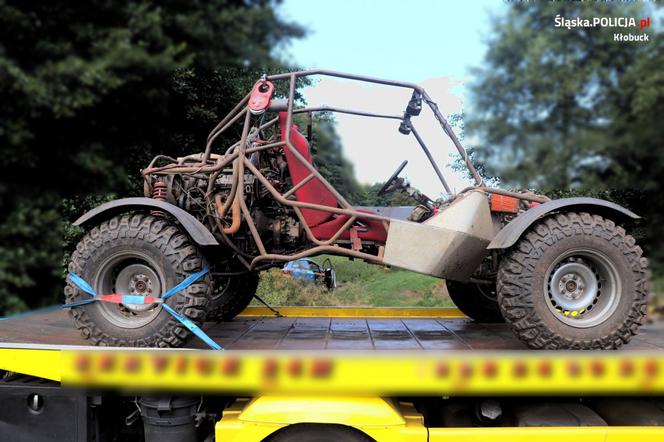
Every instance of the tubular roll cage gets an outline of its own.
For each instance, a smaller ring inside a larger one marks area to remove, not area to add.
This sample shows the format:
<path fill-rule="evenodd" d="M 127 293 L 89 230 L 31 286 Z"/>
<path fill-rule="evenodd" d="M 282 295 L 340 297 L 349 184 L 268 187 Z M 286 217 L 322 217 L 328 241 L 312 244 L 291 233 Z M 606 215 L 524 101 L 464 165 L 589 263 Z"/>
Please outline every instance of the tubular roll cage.
<path fill-rule="evenodd" d="M 444 131 L 453 143 L 475 181 L 471 188 L 531 201 L 544 202 L 548 200 L 544 197 L 484 187 L 483 181 L 454 132 L 436 104 L 422 87 L 416 84 L 382 79 L 327 70 L 309 70 L 265 76 L 260 81 L 289 81 L 285 138 L 280 141 L 252 147 L 247 146 L 252 114 L 247 107 L 251 92 L 246 95 L 217 125 L 208 135 L 205 152 L 201 154 L 190 155 L 166 166 L 154 167 L 159 158 L 174 159 L 163 156 L 156 157 L 143 173 L 144 177 L 151 174 L 177 174 L 186 173 L 205 177 L 208 181 L 207 196 L 211 195 L 214 183 L 225 167 L 232 163 L 233 174 L 230 195 L 222 205 L 220 200 L 215 201 L 216 214 L 211 213 L 210 204 L 206 204 L 207 215 L 215 221 L 217 228 L 225 243 L 238 253 L 238 257 L 248 270 L 253 270 L 264 261 L 288 261 L 325 253 L 329 253 L 362 259 L 381 264 L 384 247 L 379 247 L 377 255 L 337 246 L 335 242 L 358 219 L 372 219 L 382 221 L 387 231 L 391 219 L 377 214 L 356 211 L 348 202 L 303 156 L 291 142 L 291 128 L 294 114 L 307 113 L 310 117 L 313 112 L 334 112 L 368 117 L 399 120 L 403 123 L 408 119 L 409 127 L 431 164 L 446 192 L 451 195 L 451 190 L 426 145 L 410 121 L 410 114 L 406 111 L 403 116 L 344 109 L 329 106 L 294 108 L 296 84 L 298 78 L 314 76 L 328 76 L 409 89 L 413 90 L 413 94 L 426 102 Z M 252 173 L 281 205 L 292 207 L 305 231 L 307 238 L 316 246 L 291 255 L 267 253 L 244 198 L 244 179 L 245 169 Z M 248 154 L 277 147 L 285 147 L 311 173 L 282 195 L 246 156 Z M 312 209 L 350 217 L 330 239 L 322 241 L 315 237 L 303 216 L 301 209 Z M 335 207 L 289 199 L 296 191 L 313 179 L 317 179 L 338 200 Z M 240 250 L 227 235 L 235 233 L 240 227 L 240 212 L 244 217 L 259 251 L 259 256 L 250 256 Z M 225 155 L 212 155 L 212 145 L 219 135 L 239 121 L 244 116 L 241 140 L 228 148 Z M 231 227 L 224 227 L 221 222 L 230 209 L 234 220 Z M 274 126 L 280 118 L 276 117 L 258 127 L 261 131 Z"/>

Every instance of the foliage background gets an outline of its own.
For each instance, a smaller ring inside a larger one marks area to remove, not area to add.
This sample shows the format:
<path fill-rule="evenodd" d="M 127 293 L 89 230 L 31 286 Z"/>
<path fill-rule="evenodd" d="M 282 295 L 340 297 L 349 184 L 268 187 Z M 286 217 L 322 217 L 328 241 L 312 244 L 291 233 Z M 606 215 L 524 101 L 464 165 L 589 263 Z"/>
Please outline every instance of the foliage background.
<path fill-rule="evenodd" d="M 556 198 L 583 195 L 606 199 L 622 204 L 644 218 L 640 221 L 626 226 L 644 249 L 651 262 L 655 290 L 664 304 L 664 201 L 662 195 L 664 168 L 664 134 L 660 121 L 664 108 L 664 38 L 661 6 L 653 2 L 514 2 L 505 15 L 494 17 L 484 64 L 473 72 L 472 109 L 462 120 L 469 139 L 479 140 L 471 147 L 472 155 L 487 177 L 500 177 L 500 185 L 534 189 Z M 553 20 L 558 15 L 567 19 L 605 17 L 651 18 L 652 27 L 641 29 L 594 27 L 554 27 Z M 649 42 L 619 42 L 614 39 L 615 34 L 645 34 L 649 36 Z"/>
<path fill-rule="evenodd" d="M 641 245 L 646 248 L 656 273 L 661 274 L 664 261 L 664 200 L 661 195 L 664 172 L 664 133 L 659 122 L 664 111 L 664 44 L 660 11 L 654 3 L 624 2 L 514 2 L 505 16 L 495 17 L 488 41 L 488 51 L 483 65 L 473 72 L 472 111 L 463 119 L 468 138 L 479 140 L 472 148 L 473 158 L 481 164 L 486 175 L 500 177 L 503 185 L 536 189 L 555 197 L 586 195 L 612 200 L 626 206 L 643 217 L 644 221 L 632 227 Z M 558 15 L 567 19 L 605 17 L 653 18 L 653 26 L 644 30 L 600 27 L 554 27 L 553 20 Z M 648 34 L 650 42 L 620 42 L 613 40 L 615 34 Z"/>
<path fill-rule="evenodd" d="M 307 34 L 303 28 L 278 16 L 279 0 L 108 0 L 31 2 L 0 0 L 0 191 L 0 315 L 60 301 L 66 258 L 80 234 L 67 223 L 104 200 L 142 193 L 138 172 L 156 153 L 181 154 L 199 151 L 210 128 L 242 97 L 261 73 L 295 68 L 282 60 L 283 49 L 290 40 Z M 620 202 L 645 217 L 635 230 L 651 258 L 656 275 L 661 275 L 664 261 L 664 199 L 661 194 L 664 171 L 664 135 L 660 121 L 664 108 L 664 40 L 661 33 L 649 30 L 651 43 L 613 43 L 614 29 L 555 28 L 551 24 L 556 13 L 565 17 L 654 16 L 655 5 L 629 2 L 513 2 L 506 15 L 494 16 L 485 63 L 474 72 L 472 109 L 460 118 L 468 140 L 475 141 L 471 152 L 486 177 L 500 176 L 502 186 L 534 188 L 558 196 L 587 193 Z M 351 165 L 343 157 L 332 119 L 325 117 L 316 120 L 316 158 L 322 172 L 355 204 L 380 205 L 413 203 L 399 194 L 381 198 L 375 195 L 380 185 L 364 186 L 356 183 Z M 385 275 L 357 270 L 358 290 L 347 299 L 363 299 L 364 281 L 382 281 Z M 410 278 L 395 271 L 394 278 L 406 281 Z"/>
<path fill-rule="evenodd" d="M 0 0 L 0 144 L 2 148 L 0 198 L 0 311 L 12 311 L 54 303 L 60 299 L 63 275 L 63 251 L 71 248 L 77 234 L 66 223 L 104 199 L 142 193 L 139 172 L 156 153 L 167 152 L 172 156 L 199 151 L 210 128 L 246 93 L 261 72 L 290 68 L 278 56 L 280 48 L 290 39 L 304 36 L 304 29 L 277 16 L 278 1 L 263 0 L 112 0 L 27 2 Z"/>

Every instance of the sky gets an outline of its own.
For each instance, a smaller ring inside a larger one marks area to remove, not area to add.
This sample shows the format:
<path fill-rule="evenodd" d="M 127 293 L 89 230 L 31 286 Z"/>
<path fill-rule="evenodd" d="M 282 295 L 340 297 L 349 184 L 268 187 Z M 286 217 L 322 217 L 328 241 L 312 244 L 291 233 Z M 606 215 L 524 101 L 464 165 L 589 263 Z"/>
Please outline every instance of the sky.
<path fill-rule="evenodd" d="M 306 0 L 285 0 L 281 8 L 281 15 L 304 26 L 309 32 L 305 38 L 293 41 L 284 51 L 294 62 L 306 69 L 320 68 L 417 83 L 425 87 L 445 116 L 469 110 L 468 84 L 473 80 L 470 68 L 481 65 L 485 52 L 491 14 L 501 14 L 506 6 L 501 0 L 340 0 L 328 1 Z M 344 147 L 344 155 L 353 163 L 358 180 L 363 183 L 385 181 L 405 158 L 410 162 L 402 174 L 415 186 L 434 198 L 439 196 L 443 189 L 434 172 L 413 136 L 405 136 L 397 132 L 399 121 L 374 119 L 336 114 L 337 129 Z M 303 91 L 309 105 L 327 105 L 393 114 L 402 114 L 411 95 L 406 90 L 340 80 L 320 76 L 318 82 Z M 448 164 L 454 148 L 428 110 L 412 120 L 440 165 Z M 460 174 L 444 167 L 443 171 L 454 190 L 459 191 L 470 183 Z"/>

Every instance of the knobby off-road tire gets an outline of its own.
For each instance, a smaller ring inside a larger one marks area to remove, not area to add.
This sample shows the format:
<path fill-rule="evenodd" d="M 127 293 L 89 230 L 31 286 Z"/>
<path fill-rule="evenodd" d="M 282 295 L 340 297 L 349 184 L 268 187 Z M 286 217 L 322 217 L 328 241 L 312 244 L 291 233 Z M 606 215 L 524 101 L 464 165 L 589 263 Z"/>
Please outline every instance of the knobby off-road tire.
<path fill-rule="evenodd" d="M 456 306 L 460 310 L 467 316 L 477 322 L 484 323 L 497 323 L 504 322 L 498 303 L 496 289 L 495 285 L 468 283 L 464 283 L 446 280 L 447 289 L 450 297 Z"/>
<path fill-rule="evenodd" d="M 224 276 L 215 278 L 213 295 L 208 306 L 207 320 L 217 322 L 231 320 L 248 306 L 256 292 L 259 281 L 259 275 L 257 272 L 247 273 L 247 274 L 224 277 Z"/>
<path fill-rule="evenodd" d="M 615 349 L 626 343 L 636 334 L 646 315 L 649 288 L 647 262 L 635 240 L 612 221 L 593 214 L 568 212 L 552 215 L 540 221 L 527 232 L 500 263 L 497 282 L 498 300 L 503 315 L 519 338 L 531 348 L 540 349 Z M 591 301 L 589 287 L 597 290 Z"/>
<path fill-rule="evenodd" d="M 207 266 L 206 259 L 186 235 L 173 223 L 165 218 L 141 214 L 127 214 L 112 218 L 89 231 L 78 244 L 69 264 L 69 271 L 74 272 L 90 283 L 99 294 L 118 292 L 131 294 L 159 296 L 192 274 Z M 158 305 L 146 306 L 126 306 L 101 302 L 70 309 L 70 314 L 83 337 L 97 345 L 108 346 L 165 347 L 180 347 L 187 341 L 191 334 L 179 321 Z M 167 299 L 166 303 L 183 316 L 200 325 L 205 319 L 207 303 L 212 293 L 212 279 L 209 273 L 185 289 Z M 67 302 L 84 299 L 89 296 L 68 281 L 65 292 Z"/>

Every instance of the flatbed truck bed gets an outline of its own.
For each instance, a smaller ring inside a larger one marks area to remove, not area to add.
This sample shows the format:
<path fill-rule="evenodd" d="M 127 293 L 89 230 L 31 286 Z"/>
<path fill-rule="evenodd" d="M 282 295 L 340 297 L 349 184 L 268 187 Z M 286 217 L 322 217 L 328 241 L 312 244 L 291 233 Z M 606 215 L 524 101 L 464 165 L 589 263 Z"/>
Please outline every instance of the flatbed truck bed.
<path fill-rule="evenodd" d="M 380 309 L 364 308 L 316 308 L 282 307 L 277 310 L 284 316 L 278 317 L 267 308 L 250 307 L 232 321 L 218 323 L 207 323 L 204 328 L 207 334 L 226 350 L 472 350 L 526 350 L 525 346 L 515 337 L 506 324 L 482 324 L 471 321 L 455 308 L 384 308 Z M 65 311 L 57 311 L 12 320 L 0 321 L 0 342 L 12 343 L 63 345 L 90 345 L 80 335 Z M 634 339 L 620 351 L 664 350 L 664 322 L 645 325 Z M 189 343 L 188 348 L 207 349 L 203 342 L 194 338 Z"/>
<path fill-rule="evenodd" d="M 619 351 L 589 352 L 537 352 L 525 349 L 504 324 L 476 324 L 453 309 L 280 308 L 281 318 L 266 309 L 253 306 L 233 321 L 205 325 L 206 332 L 227 351 L 215 352 L 193 339 L 187 349 L 118 349 L 87 346 L 63 311 L 0 322 L 0 370 L 7 370 L 0 382 L 0 440 L 140 440 L 166 442 L 171 440 L 268 441 L 313 441 L 319 435 L 348 434 L 348 438 L 319 440 L 432 441 L 558 441 L 562 439 L 611 442 L 664 440 L 664 324 L 655 323 L 644 326 L 640 335 Z M 185 422 L 166 413 L 192 406 L 191 425 L 158 427 L 166 422 Z M 215 424 L 205 428 L 204 416 Z M 172 438 L 179 430 L 188 437 Z"/>

